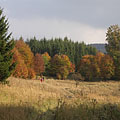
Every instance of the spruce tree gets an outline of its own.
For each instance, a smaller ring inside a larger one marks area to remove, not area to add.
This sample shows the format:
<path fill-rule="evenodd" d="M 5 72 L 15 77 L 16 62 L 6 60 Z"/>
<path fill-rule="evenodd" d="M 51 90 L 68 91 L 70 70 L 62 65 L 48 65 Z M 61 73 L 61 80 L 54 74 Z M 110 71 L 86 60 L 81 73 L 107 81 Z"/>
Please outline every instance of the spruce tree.
<path fill-rule="evenodd" d="M 3 14 L 3 9 L 0 8 L 0 82 L 5 82 L 7 78 L 11 75 L 13 70 L 14 70 L 15 66 L 16 65 L 12 63 L 12 59 L 13 55 L 12 50 L 14 47 L 14 40 L 10 40 L 11 34 L 12 33 L 8 34 L 8 32 L 9 26 L 8 21 Z"/>

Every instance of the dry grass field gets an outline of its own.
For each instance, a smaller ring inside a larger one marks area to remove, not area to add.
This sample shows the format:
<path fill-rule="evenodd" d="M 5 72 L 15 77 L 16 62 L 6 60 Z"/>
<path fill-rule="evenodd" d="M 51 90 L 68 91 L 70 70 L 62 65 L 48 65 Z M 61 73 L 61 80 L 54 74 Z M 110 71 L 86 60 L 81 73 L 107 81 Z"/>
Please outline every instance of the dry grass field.
<path fill-rule="evenodd" d="M 9 85 L 0 85 L 0 120 L 120 120 L 120 82 L 116 82 L 112 81 L 108 82 L 79 82 L 79 84 L 76 88 L 76 83 L 75 81 L 65 80 L 61 80 L 45 79 L 45 81 L 41 83 L 39 80 L 28 80 L 13 78 L 12 77 L 8 79 L 9 81 Z"/>

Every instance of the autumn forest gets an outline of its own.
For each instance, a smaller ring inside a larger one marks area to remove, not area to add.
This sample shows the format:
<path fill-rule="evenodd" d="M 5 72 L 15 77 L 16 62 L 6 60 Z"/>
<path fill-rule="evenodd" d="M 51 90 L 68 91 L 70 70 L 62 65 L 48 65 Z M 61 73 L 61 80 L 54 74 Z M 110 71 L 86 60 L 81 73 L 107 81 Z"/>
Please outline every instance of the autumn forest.
<path fill-rule="evenodd" d="M 67 37 L 61 38 L 54 38 L 48 39 L 44 37 L 43 39 L 37 39 L 36 37 L 25 39 L 21 37 L 17 39 L 12 38 L 12 33 L 9 33 L 9 23 L 3 13 L 3 9 L 0 8 L 0 120 L 120 120 L 120 27 L 117 25 L 112 25 L 107 29 L 106 36 L 105 53 L 101 52 L 91 45 L 87 44 L 83 42 L 76 42 L 72 40 Z"/>
<path fill-rule="evenodd" d="M 1 12 L 0 25 L 1 31 L 0 36 L 1 42 L 0 40 L 1 49 L 0 47 L 1 53 L 1 58 L 0 71 L 1 69 L 0 81 L 4 81 L 7 77 L 12 76 L 19 78 L 22 78 L 27 79 L 25 78 L 33 79 L 37 77 L 37 76 L 41 76 L 43 75 L 47 77 L 52 77 L 58 79 L 66 79 L 71 78 L 74 80 L 76 79 L 80 81 L 82 80 L 89 81 L 95 81 L 108 80 L 112 79 L 115 80 L 119 80 L 120 76 L 119 71 L 120 73 L 119 62 L 120 47 L 119 43 L 120 33 L 120 29 L 118 25 L 114 25 L 109 27 L 107 32 L 106 35 L 106 41 L 108 42 L 105 47 L 107 52 L 108 53 L 104 53 L 100 52 L 94 47 L 90 45 L 86 45 L 84 42 L 78 43 L 80 42 L 74 42 L 66 37 L 64 39 L 58 38 L 53 39 L 48 39 L 44 38 L 39 40 L 34 37 L 30 39 L 24 40 L 24 38 L 20 37 L 19 40 L 14 40 L 14 38 L 13 37 L 10 41 L 11 34 L 12 33 L 8 34 L 8 22 L 5 17 L 6 16 L 2 16 L 2 9 Z"/>

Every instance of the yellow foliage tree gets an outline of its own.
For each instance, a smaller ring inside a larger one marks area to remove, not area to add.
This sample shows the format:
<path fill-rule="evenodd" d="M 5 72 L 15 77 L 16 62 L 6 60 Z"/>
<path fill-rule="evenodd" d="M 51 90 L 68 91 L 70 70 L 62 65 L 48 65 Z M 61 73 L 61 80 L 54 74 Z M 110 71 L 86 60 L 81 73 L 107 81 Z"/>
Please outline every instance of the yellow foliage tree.
<path fill-rule="evenodd" d="M 71 63 L 69 57 L 65 55 L 60 55 L 56 54 L 50 61 L 50 66 L 49 71 L 50 75 L 55 76 L 59 79 L 66 79 L 71 70 L 72 69 L 73 69 L 71 65 Z"/>

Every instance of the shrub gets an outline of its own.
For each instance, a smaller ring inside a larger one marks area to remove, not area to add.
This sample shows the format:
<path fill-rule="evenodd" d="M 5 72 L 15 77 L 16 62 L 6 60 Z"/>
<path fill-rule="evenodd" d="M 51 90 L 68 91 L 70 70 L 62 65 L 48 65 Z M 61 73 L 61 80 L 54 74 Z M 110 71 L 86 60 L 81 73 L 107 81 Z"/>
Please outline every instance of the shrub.
<path fill-rule="evenodd" d="M 68 79 L 72 80 L 76 80 L 83 81 L 84 79 L 84 77 L 79 73 L 71 73 L 70 75 L 69 73 Z"/>

